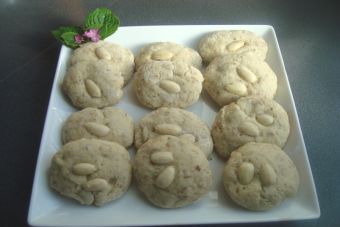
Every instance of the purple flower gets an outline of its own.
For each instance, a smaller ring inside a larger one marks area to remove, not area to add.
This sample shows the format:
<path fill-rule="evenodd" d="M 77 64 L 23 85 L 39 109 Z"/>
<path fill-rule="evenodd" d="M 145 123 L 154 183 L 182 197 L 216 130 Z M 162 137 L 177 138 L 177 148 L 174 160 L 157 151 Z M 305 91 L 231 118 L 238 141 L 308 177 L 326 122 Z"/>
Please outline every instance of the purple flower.
<path fill-rule="evenodd" d="M 75 35 L 74 37 L 75 41 L 77 44 L 81 44 L 84 40 L 83 36 L 78 34 L 79 35 Z"/>
<path fill-rule="evenodd" d="M 90 41 L 96 42 L 100 40 L 99 29 L 90 29 L 86 31 L 85 31 L 83 35 L 83 36 L 88 38 L 92 40 Z"/>

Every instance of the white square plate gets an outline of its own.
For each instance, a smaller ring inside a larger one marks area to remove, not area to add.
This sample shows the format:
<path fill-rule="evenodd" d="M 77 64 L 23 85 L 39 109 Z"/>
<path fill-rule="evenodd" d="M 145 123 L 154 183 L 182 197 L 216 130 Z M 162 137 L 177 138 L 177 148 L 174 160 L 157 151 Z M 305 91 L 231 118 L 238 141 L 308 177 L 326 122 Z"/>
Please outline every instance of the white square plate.
<path fill-rule="evenodd" d="M 130 49 L 136 54 L 141 47 L 150 42 L 163 41 L 173 41 L 196 49 L 199 40 L 208 32 L 219 30 L 229 30 L 242 29 L 252 31 L 265 39 L 269 47 L 267 58 L 268 63 L 276 73 L 278 78 L 278 89 L 275 99 L 288 111 L 291 127 L 291 132 L 284 150 L 288 153 L 297 166 L 301 181 L 299 191 L 296 197 L 285 200 L 281 205 L 269 211 L 263 212 L 253 212 L 245 210 L 235 205 L 225 194 L 221 181 L 223 162 L 214 154 L 213 159 L 210 163 L 214 174 L 214 184 L 212 189 L 204 198 L 192 205 L 178 209 L 161 209 L 153 206 L 144 199 L 133 184 L 125 195 L 118 200 L 99 208 L 91 206 L 82 206 L 72 200 L 63 198 L 48 187 L 47 174 L 51 158 L 61 146 L 60 132 L 63 121 L 75 110 L 61 92 L 60 86 L 67 67 L 68 59 L 72 50 L 63 46 L 61 50 L 52 90 L 40 147 L 30 205 L 28 220 L 29 224 L 36 226 L 115 226 L 195 224 L 259 222 L 295 220 L 317 218 L 321 215 L 314 183 L 291 91 L 274 29 L 270 26 L 264 25 L 204 25 L 202 26 L 160 26 L 122 27 L 113 35 L 105 40 L 111 42 L 115 42 Z M 124 90 L 124 98 L 116 105 L 129 113 L 136 122 L 150 110 L 143 107 L 135 100 L 130 84 Z M 211 126 L 218 108 L 203 91 L 198 102 L 187 109 L 198 115 Z M 130 152 L 134 156 L 135 150 L 131 147 Z"/>

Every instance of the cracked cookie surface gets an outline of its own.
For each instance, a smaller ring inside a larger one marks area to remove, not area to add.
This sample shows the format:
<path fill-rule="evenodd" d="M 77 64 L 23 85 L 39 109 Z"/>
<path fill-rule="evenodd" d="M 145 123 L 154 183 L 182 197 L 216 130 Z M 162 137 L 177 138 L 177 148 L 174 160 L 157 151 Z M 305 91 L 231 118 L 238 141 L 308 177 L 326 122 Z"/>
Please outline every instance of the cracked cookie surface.
<path fill-rule="evenodd" d="M 134 126 L 132 117 L 128 115 L 128 113 L 121 109 L 114 107 L 107 107 L 102 109 L 92 108 L 87 108 L 77 112 L 72 113 L 68 118 L 63 125 L 62 132 L 62 139 L 64 144 L 69 142 L 83 138 L 95 138 L 119 143 L 120 144 L 125 147 L 129 147 L 133 143 L 134 133 Z"/>
<path fill-rule="evenodd" d="M 232 152 L 230 158 L 225 165 L 223 179 L 225 189 L 227 193 L 234 202 L 247 209 L 260 211 L 261 210 L 267 210 L 279 205 L 284 200 L 288 197 L 292 197 L 297 193 L 299 185 L 299 176 L 295 165 L 288 155 L 276 145 L 263 143 L 255 143 L 251 142 L 244 145 L 238 149 Z"/>
<path fill-rule="evenodd" d="M 144 64 L 137 71 L 133 82 L 135 95 L 141 104 L 149 108 L 154 109 L 161 107 L 172 107 L 185 108 L 196 102 L 199 98 L 202 88 L 203 77 L 200 71 L 194 67 L 185 63 L 181 62 L 159 61 Z"/>
<path fill-rule="evenodd" d="M 201 57 L 198 52 L 193 49 L 186 47 L 176 43 L 168 42 L 155 42 L 157 43 L 152 43 L 142 48 L 139 53 L 135 58 L 136 68 L 137 69 L 142 65 L 146 63 L 157 61 L 172 61 L 183 62 L 193 66 L 200 69 L 202 65 L 202 61 Z"/>
<path fill-rule="evenodd" d="M 277 145 L 282 148 L 285 144 L 289 135 L 290 129 L 289 119 L 287 113 L 280 104 L 273 100 L 257 96 L 250 96 L 248 97 L 242 98 L 237 101 L 223 107 L 218 113 L 214 121 L 211 131 L 216 153 L 217 152 L 221 158 L 228 158 L 230 153 L 242 145 L 249 142 L 263 142 Z"/>
<path fill-rule="evenodd" d="M 70 142 L 63 146 L 54 156 L 48 174 L 50 188 L 51 187 L 62 195 L 76 200 L 83 205 L 93 205 L 100 206 L 106 203 L 119 198 L 126 192 L 131 182 L 132 170 L 130 162 L 130 157 L 128 151 L 123 147 L 117 143 L 94 139 L 81 139 L 79 140 Z"/>
<path fill-rule="evenodd" d="M 101 108 L 115 104 L 122 98 L 123 94 L 122 86 L 124 82 L 120 72 L 115 65 L 107 60 L 100 60 L 98 61 L 81 61 L 69 67 L 62 83 L 62 89 L 71 101 L 74 106 L 80 109 L 88 107 L 94 107 Z"/>
<path fill-rule="evenodd" d="M 149 139 L 156 137 L 160 135 L 171 135 L 180 137 L 188 140 L 193 143 L 201 149 L 205 156 L 209 157 L 212 152 L 213 148 L 213 143 L 212 139 L 208 125 L 204 122 L 196 115 L 188 111 L 177 108 L 163 107 L 151 112 L 143 117 L 136 125 L 135 130 L 135 146 L 138 148 Z"/>
<path fill-rule="evenodd" d="M 264 61 L 260 60 L 253 55 L 236 55 L 234 56 L 225 56 L 217 58 L 212 62 L 209 65 L 206 69 L 204 75 L 204 87 L 213 100 L 221 106 L 226 105 L 242 97 L 253 95 L 263 96 L 269 98 L 273 98 L 277 89 L 277 79 L 276 75 L 268 64 Z"/>
<path fill-rule="evenodd" d="M 72 65 L 82 61 L 96 61 L 104 59 L 114 64 L 124 79 L 125 86 L 129 80 L 132 76 L 134 71 L 134 56 L 132 52 L 128 49 L 121 46 L 117 44 L 111 43 L 104 41 L 99 41 L 97 42 L 89 42 L 81 45 L 81 47 L 74 50 L 71 56 L 70 63 Z"/>
<path fill-rule="evenodd" d="M 228 31 L 226 30 L 222 30 L 209 33 L 202 38 L 199 44 L 199 52 L 203 59 L 207 63 L 211 62 L 214 58 L 227 55 L 242 54 L 251 54 L 262 60 L 266 59 L 266 55 L 268 50 L 268 46 L 264 39 L 258 36 L 254 33 L 250 31 L 244 30 L 232 30 Z"/>
<path fill-rule="evenodd" d="M 152 204 L 164 208 L 174 208 L 186 206 L 198 200 L 210 190 L 212 183 L 212 175 L 208 161 L 204 155 L 197 146 L 184 139 L 168 135 L 166 136 L 160 136 L 150 139 L 139 148 L 136 154 L 133 166 L 135 180 L 138 188 Z"/>

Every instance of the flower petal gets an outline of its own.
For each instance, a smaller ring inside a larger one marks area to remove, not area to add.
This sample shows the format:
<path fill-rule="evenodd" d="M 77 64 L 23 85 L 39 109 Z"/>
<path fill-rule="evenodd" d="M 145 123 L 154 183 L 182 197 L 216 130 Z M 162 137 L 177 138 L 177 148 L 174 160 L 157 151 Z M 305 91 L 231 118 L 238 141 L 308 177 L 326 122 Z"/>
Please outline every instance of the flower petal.
<path fill-rule="evenodd" d="M 95 42 L 99 41 L 100 38 L 99 31 L 98 29 L 90 29 L 86 31 L 85 31 L 83 35 L 88 38 L 92 40 L 91 41 Z"/>
<path fill-rule="evenodd" d="M 79 35 L 75 35 L 74 38 L 76 43 L 81 44 L 84 40 L 83 36 L 82 36 L 78 34 Z"/>

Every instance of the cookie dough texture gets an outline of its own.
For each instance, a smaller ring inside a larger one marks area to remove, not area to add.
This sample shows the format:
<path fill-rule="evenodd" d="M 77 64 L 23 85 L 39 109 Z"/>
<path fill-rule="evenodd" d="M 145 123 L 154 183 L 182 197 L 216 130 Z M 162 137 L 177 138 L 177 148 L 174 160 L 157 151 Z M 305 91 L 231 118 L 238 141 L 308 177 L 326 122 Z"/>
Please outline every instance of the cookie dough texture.
<path fill-rule="evenodd" d="M 242 30 L 231 30 L 229 31 L 225 30 L 209 33 L 202 38 L 199 44 L 199 52 L 205 62 L 211 62 L 215 58 L 220 56 L 238 54 L 251 54 L 262 60 L 266 59 L 266 55 L 268 50 L 268 46 L 264 39 L 258 36 L 254 33 L 250 31 Z"/>
<path fill-rule="evenodd" d="M 280 104 L 273 100 L 256 96 L 249 96 L 251 97 L 240 98 L 237 102 L 224 106 L 218 113 L 212 127 L 212 135 L 216 152 L 223 158 L 228 158 L 231 152 L 241 146 L 249 142 L 263 142 L 277 145 L 282 148 L 285 144 L 289 135 L 290 127 L 289 121 L 287 113 Z"/>
<path fill-rule="evenodd" d="M 163 107 L 151 112 L 143 117 L 135 127 L 135 146 L 138 148 L 149 139 L 156 137 L 160 135 L 171 135 L 180 137 L 188 140 L 193 143 L 201 149 L 205 156 L 209 157 L 212 152 L 213 148 L 213 142 L 211 137 L 210 130 L 206 123 L 201 120 L 198 116 L 188 111 L 177 108 L 171 108 Z"/>
<path fill-rule="evenodd" d="M 115 65 L 107 60 L 101 60 L 99 61 L 82 61 L 73 65 L 68 69 L 63 81 L 62 87 L 64 92 L 71 101 L 74 106 L 80 109 L 88 107 L 95 107 L 100 108 L 116 104 L 121 98 L 123 94 L 122 88 L 124 82 L 120 72 Z"/>
<path fill-rule="evenodd" d="M 198 52 L 191 48 L 185 47 L 179 44 L 170 42 L 155 42 L 157 43 L 152 43 L 142 48 L 137 56 L 136 55 L 135 62 L 137 70 L 141 65 L 147 63 L 157 61 L 164 61 L 183 62 L 193 66 L 200 69 L 202 65 L 202 59 Z"/>
<path fill-rule="evenodd" d="M 124 78 L 124 83 L 126 84 L 128 80 L 132 77 L 134 70 L 134 56 L 132 52 L 128 49 L 121 46 L 117 44 L 111 43 L 104 41 L 100 41 L 96 42 L 89 42 L 84 44 L 79 48 L 73 51 L 70 61 L 71 65 L 75 64 L 82 61 L 95 61 L 103 59 L 109 61 L 113 63 Z"/>
<path fill-rule="evenodd" d="M 49 185 L 62 195 L 76 200 L 83 205 L 93 205 L 100 206 L 106 203 L 119 198 L 126 192 L 130 184 L 132 175 L 132 169 L 129 154 L 126 149 L 117 143 L 94 139 L 80 139 L 82 140 L 73 141 L 65 145 L 54 155 L 49 172 Z"/>
<path fill-rule="evenodd" d="M 252 143 L 247 144 L 232 152 L 230 157 L 225 166 L 223 179 L 226 192 L 234 202 L 247 209 L 258 211 L 270 209 L 280 204 L 285 198 L 294 196 L 297 193 L 299 185 L 299 176 L 295 165 L 288 155 L 277 146 L 272 144 L 260 143 Z"/>
<path fill-rule="evenodd" d="M 204 74 L 205 81 L 204 82 L 204 88 L 215 102 L 222 106 L 226 105 L 244 96 L 257 95 L 269 98 L 273 98 L 277 89 L 277 79 L 276 75 L 269 65 L 264 61 L 259 59 L 253 55 L 236 55 L 230 56 L 219 57 L 209 64 Z"/>
<path fill-rule="evenodd" d="M 115 142 L 120 144 L 125 147 L 129 147 L 133 143 L 134 133 L 134 125 L 133 120 L 125 111 L 118 108 L 112 107 L 107 107 L 103 109 L 91 108 L 87 108 L 77 112 L 71 114 L 65 122 L 62 129 L 62 140 L 64 144 L 76 140 L 83 138 L 88 138 L 86 139 L 95 138 Z"/>
<path fill-rule="evenodd" d="M 150 202 L 159 207 L 166 208 L 174 208 L 186 206 L 198 200 L 210 190 L 212 183 L 212 175 L 208 161 L 199 148 L 188 141 L 174 136 L 160 136 L 149 140 L 138 149 L 133 165 L 134 173 L 134 177 L 136 181 L 138 189 L 143 193 Z"/>
<path fill-rule="evenodd" d="M 143 105 L 149 108 L 154 109 L 161 107 L 174 107 L 185 108 L 196 102 L 199 98 L 202 88 L 203 77 L 200 71 L 194 67 L 182 62 L 158 61 L 152 62 L 142 65 L 135 74 L 134 83 L 134 91 L 139 102 Z"/>

